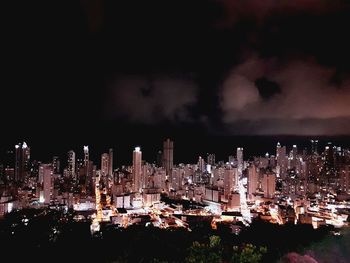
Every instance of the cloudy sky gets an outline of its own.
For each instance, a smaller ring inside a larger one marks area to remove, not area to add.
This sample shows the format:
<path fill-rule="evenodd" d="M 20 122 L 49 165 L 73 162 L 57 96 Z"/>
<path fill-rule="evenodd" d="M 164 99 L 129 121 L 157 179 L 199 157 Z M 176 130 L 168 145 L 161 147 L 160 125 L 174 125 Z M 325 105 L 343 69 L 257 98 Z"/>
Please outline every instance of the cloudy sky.
<path fill-rule="evenodd" d="M 7 3 L 4 8 L 3 58 L 1 115 L 9 133 L 17 132 L 30 125 L 32 131 L 46 129 L 53 131 L 82 130 L 89 131 L 87 127 L 108 125 L 114 129 L 121 126 L 125 129 L 145 126 L 157 129 L 167 125 L 179 129 L 185 127 L 204 130 L 210 134 L 237 135 L 350 135 L 350 57 L 349 44 L 350 6 L 346 1 L 335 0 L 329 1 L 307 0 L 284 1 L 270 0 L 265 1 L 255 0 L 237 1 L 223 0 L 131 1 L 83 0 L 52 3 L 45 1 L 19 4 Z"/>

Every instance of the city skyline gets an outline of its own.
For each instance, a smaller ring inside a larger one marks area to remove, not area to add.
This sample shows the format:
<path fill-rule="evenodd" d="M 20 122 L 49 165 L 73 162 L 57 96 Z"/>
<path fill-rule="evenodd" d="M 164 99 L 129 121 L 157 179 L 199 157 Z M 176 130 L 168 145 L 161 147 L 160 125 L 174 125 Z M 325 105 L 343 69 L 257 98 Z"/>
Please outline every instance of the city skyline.
<path fill-rule="evenodd" d="M 48 262 L 47 253 L 55 261 L 68 262 L 257 263 L 296 263 L 348 262 L 350 257 L 350 98 L 350 2 L 346 0 L 182 0 L 170 1 L 159 0 L 139 1 L 89 0 L 7 2 L 3 4 L 1 100 L 0 105 L 1 138 L 0 143 L 0 244 L 12 262 Z"/>

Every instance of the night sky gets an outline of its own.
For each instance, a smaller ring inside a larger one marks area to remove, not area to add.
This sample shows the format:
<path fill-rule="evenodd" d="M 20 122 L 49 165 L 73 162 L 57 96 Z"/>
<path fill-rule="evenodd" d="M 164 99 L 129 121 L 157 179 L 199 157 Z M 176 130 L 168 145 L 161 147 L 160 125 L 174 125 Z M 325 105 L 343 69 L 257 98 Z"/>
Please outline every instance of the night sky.
<path fill-rule="evenodd" d="M 305 0 L 283 1 L 272 0 L 220 1 L 195 0 L 157 1 L 125 1 L 72 0 L 68 1 L 26 1 L 22 3 L 10 1 L 2 5 L 1 100 L 0 104 L 2 137 L 3 145 L 25 139 L 45 146 L 53 142 L 62 142 L 59 147 L 69 148 L 73 145 L 102 141 L 115 145 L 122 140 L 132 144 L 140 143 L 142 138 L 159 138 L 158 145 L 167 136 L 186 139 L 199 136 L 266 135 L 284 135 L 329 136 L 350 134 L 350 42 L 349 38 L 350 8 L 348 1 L 333 0 L 329 1 Z"/>

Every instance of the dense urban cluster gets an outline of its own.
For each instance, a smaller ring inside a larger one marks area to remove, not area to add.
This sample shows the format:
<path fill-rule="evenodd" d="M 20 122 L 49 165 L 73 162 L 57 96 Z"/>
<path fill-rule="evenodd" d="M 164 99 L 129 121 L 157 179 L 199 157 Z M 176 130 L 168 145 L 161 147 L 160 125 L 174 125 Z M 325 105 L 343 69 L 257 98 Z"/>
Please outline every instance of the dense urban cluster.
<path fill-rule="evenodd" d="M 47 209 L 65 211 L 71 210 L 75 212 L 74 221 L 91 222 L 91 234 L 99 233 L 101 223 L 107 222 L 121 228 L 126 228 L 132 225 L 154 226 L 160 228 L 183 228 L 190 231 L 193 222 L 208 221 L 215 230 L 220 223 L 231 223 L 232 233 L 239 233 L 243 225 L 249 225 L 255 218 L 282 225 L 288 223 L 299 224 L 309 224 L 316 228 L 322 225 L 332 225 L 337 228 L 348 225 L 348 219 L 350 208 L 350 150 L 328 143 L 324 149 L 318 149 L 318 140 L 311 140 L 311 148 L 300 150 L 295 144 L 290 150 L 278 143 L 274 154 L 254 157 L 244 158 L 244 150 L 241 146 L 225 161 L 216 161 L 214 153 L 207 154 L 206 158 L 199 156 L 196 164 L 173 164 L 174 142 L 168 139 L 163 142 L 163 151 L 159 151 L 156 162 L 150 163 L 143 160 L 141 148 L 136 146 L 132 153 L 132 166 L 114 167 L 113 149 L 109 149 L 107 153 L 102 153 L 100 162 L 97 166 L 89 157 L 89 146 L 83 146 L 81 154 L 70 150 L 67 154 L 67 166 L 62 168 L 59 156 L 54 156 L 51 163 L 44 163 L 30 159 L 30 148 L 25 142 L 17 144 L 8 154 L 13 157 L 13 163 L 3 161 L 0 168 L 1 176 L 1 184 L 0 217 L 12 211 L 28 208 Z"/>

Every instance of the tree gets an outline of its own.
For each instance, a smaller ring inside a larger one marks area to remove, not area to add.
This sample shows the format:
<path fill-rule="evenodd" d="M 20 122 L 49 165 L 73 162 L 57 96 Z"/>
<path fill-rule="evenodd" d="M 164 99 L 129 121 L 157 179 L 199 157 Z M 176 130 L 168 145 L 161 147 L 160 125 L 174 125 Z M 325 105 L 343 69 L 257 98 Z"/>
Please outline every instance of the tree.
<path fill-rule="evenodd" d="M 257 263 L 261 262 L 263 256 L 267 251 L 266 247 L 261 247 L 257 248 L 257 247 L 251 244 L 245 244 L 240 250 L 236 245 L 233 249 L 233 254 L 231 262 L 234 263 Z"/>
<path fill-rule="evenodd" d="M 210 236 L 209 240 L 209 244 L 205 243 L 200 243 L 196 241 L 194 242 L 193 243 L 189 250 L 189 255 L 186 257 L 185 262 L 190 263 L 217 263 L 222 262 L 222 253 L 221 240 L 219 236 Z"/>

